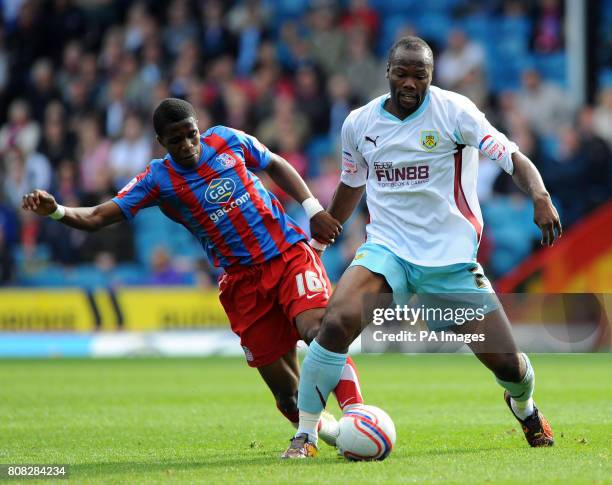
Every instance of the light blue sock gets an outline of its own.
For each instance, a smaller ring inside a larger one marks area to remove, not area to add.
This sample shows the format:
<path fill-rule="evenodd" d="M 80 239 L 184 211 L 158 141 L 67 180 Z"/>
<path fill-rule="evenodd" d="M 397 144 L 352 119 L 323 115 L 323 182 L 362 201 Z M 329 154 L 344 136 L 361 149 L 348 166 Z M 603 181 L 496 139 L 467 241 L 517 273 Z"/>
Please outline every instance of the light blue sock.
<path fill-rule="evenodd" d="M 527 355 L 523 353 L 522 356 L 526 366 L 526 374 L 520 382 L 515 382 L 503 381 L 496 378 L 497 382 L 508 391 L 513 400 L 519 402 L 523 402 L 527 401 L 532 397 L 535 385 L 535 376 L 533 368 Z"/>
<path fill-rule="evenodd" d="M 338 383 L 346 363 L 347 354 L 331 352 L 319 345 L 316 340 L 313 340 L 309 347 L 307 355 L 302 365 L 301 372 L 298 395 L 298 408 L 302 411 L 314 414 L 319 413 L 324 409 L 328 396 Z"/>

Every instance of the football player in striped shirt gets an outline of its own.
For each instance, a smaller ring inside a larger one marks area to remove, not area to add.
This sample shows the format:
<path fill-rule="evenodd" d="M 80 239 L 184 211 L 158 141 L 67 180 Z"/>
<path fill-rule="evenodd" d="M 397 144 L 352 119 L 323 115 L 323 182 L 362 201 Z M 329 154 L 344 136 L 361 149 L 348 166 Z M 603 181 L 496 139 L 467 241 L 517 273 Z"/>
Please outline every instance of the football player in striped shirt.
<path fill-rule="evenodd" d="M 36 190 L 23 196 L 23 209 L 53 218 L 73 228 L 91 231 L 134 217 L 142 208 L 156 206 L 168 217 L 188 229 L 199 241 L 213 264 L 225 269 L 219 281 L 220 300 L 230 320 L 232 329 L 240 338 L 248 365 L 257 369 L 275 397 L 277 406 L 286 418 L 297 427 L 298 418 L 297 397 L 299 371 L 295 344 L 301 339 L 309 343 L 318 331 L 331 291 L 331 285 L 320 259 L 308 243 L 306 234 L 285 211 L 274 195 L 265 188 L 254 172 L 263 170 L 287 193 L 302 204 L 312 224 L 325 242 L 333 242 L 343 227 L 323 209 L 294 168 L 277 154 L 272 153 L 255 138 L 243 132 L 223 126 L 215 126 L 200 134 L 194 109 L 187 101 L 171 98 L 160 102 L 152 119 L 159 143 L 169 151 L 164 158 L 151 161 L 144 171 L 135 177 L 112 199 L 94 207 L 71 208 L 58 205 L 53 196 L 42 190 Z M 341 408 L 362 402 L 358 378 L 353 361 L 349 359 L 335 390 Z M 337 432 L 335 419 L 329 413 L 318 423 L 323 439 L 334 445 Z M 315 455 L 318 449 L 314 445 L 303 450 L 305 456 Z"/>
<path fill-rule="evenodd" d="M 484 342 L 473 342 L 469 345 L 481 362 L 492 371 L 500 385 L 505 388 L 504 399 L 523 429 L 528 443 L 533 447 L 550 446 L 554 441 L 550 425 L 534 404 L 532 397 L 535 380 L 534 371 L 527 356 L 518 350 L 510 329 L 510 324 L 476 258 L 483 222 L 476 194 L 476 184 L 479 156 L 487 157 L 498 164 L 534 202 L 534 222 L 541 228 L 543 245 L 549 246 L 562 234 L 559 217 L 537 169 L 518 147 L 492 126 L 472 102 L 462 95 L 431 86 L 434 60 L 430 47 L 419 37 L 407 37 L 399 40 L 390 50 L 386 72 L 390 91 L 350 113 L 342 127 L 342 168 L 341 179 L 328 212 L 342 224 L 348 219 L 365 192 L 371 220 L 367 226 L 367 240 L 357 251 L 353 261 L 340 280 L 328 307 L 318 336 L 312 342 L 303 365 L 299 390 L 300 426 L 287 453 L 298 456 L 303 447 L 316 442 L 316 422 L 329 393 L 337 383 L 344 366 L 348 346 L 362 330 L 362 305 L 356 304 L 369 294 L 392 294 L 396 303 L 411 295 L 451 307 L 462 303 L 474 310 L 473 303 L 484 298 L 490 302 L 477 333 L 482 332 Z M 313 225 L 312 236 L 324 243 L 326 234 Z M 449 328 L 460 334 L 473 325 L 455 326 Z"/>

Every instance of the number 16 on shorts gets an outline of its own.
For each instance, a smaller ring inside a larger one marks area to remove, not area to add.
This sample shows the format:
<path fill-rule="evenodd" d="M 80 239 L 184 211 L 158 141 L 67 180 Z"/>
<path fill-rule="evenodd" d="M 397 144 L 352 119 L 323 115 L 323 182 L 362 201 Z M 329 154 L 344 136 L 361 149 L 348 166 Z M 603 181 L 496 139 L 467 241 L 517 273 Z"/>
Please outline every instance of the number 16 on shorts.
<path fill-rule="evenodd" d="M 325 290 L 324 284 L 319 277 L 317 273 L 308 270 L 303 273 L 297 274 L 296 277 L 296 284 L 299 297 L 300 296 L 305 296 L 305 294 L 308 299 L 312 293 L 319 293 Z"/>

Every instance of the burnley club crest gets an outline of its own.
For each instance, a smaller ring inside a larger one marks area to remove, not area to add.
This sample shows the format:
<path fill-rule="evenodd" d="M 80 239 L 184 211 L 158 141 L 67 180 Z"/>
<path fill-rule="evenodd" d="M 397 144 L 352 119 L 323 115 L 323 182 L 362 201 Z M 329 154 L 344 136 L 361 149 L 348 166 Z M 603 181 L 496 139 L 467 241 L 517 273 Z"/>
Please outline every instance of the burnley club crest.
<path fill-rule="evenodd" d="M 420 143 L 423 148 L 428 151 L 431 151 L 435 149 L 438 143 L 439 139 L 439 132 L 435 130 L 423 130 L 421 132 Z"/>

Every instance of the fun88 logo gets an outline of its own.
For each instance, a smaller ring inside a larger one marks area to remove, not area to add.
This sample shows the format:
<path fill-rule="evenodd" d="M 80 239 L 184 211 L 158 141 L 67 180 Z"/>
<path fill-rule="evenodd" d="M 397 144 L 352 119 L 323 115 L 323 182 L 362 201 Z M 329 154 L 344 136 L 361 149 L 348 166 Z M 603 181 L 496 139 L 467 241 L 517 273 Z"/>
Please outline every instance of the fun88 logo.
<path fill-rule="evenodd" d="M 229 178 L 216 178 L 211 181 L 205 193 L 205 197 L 208 202 L 214 204 L 225 204 L 229 202 L 236 188 L 235 182 Z"/>

